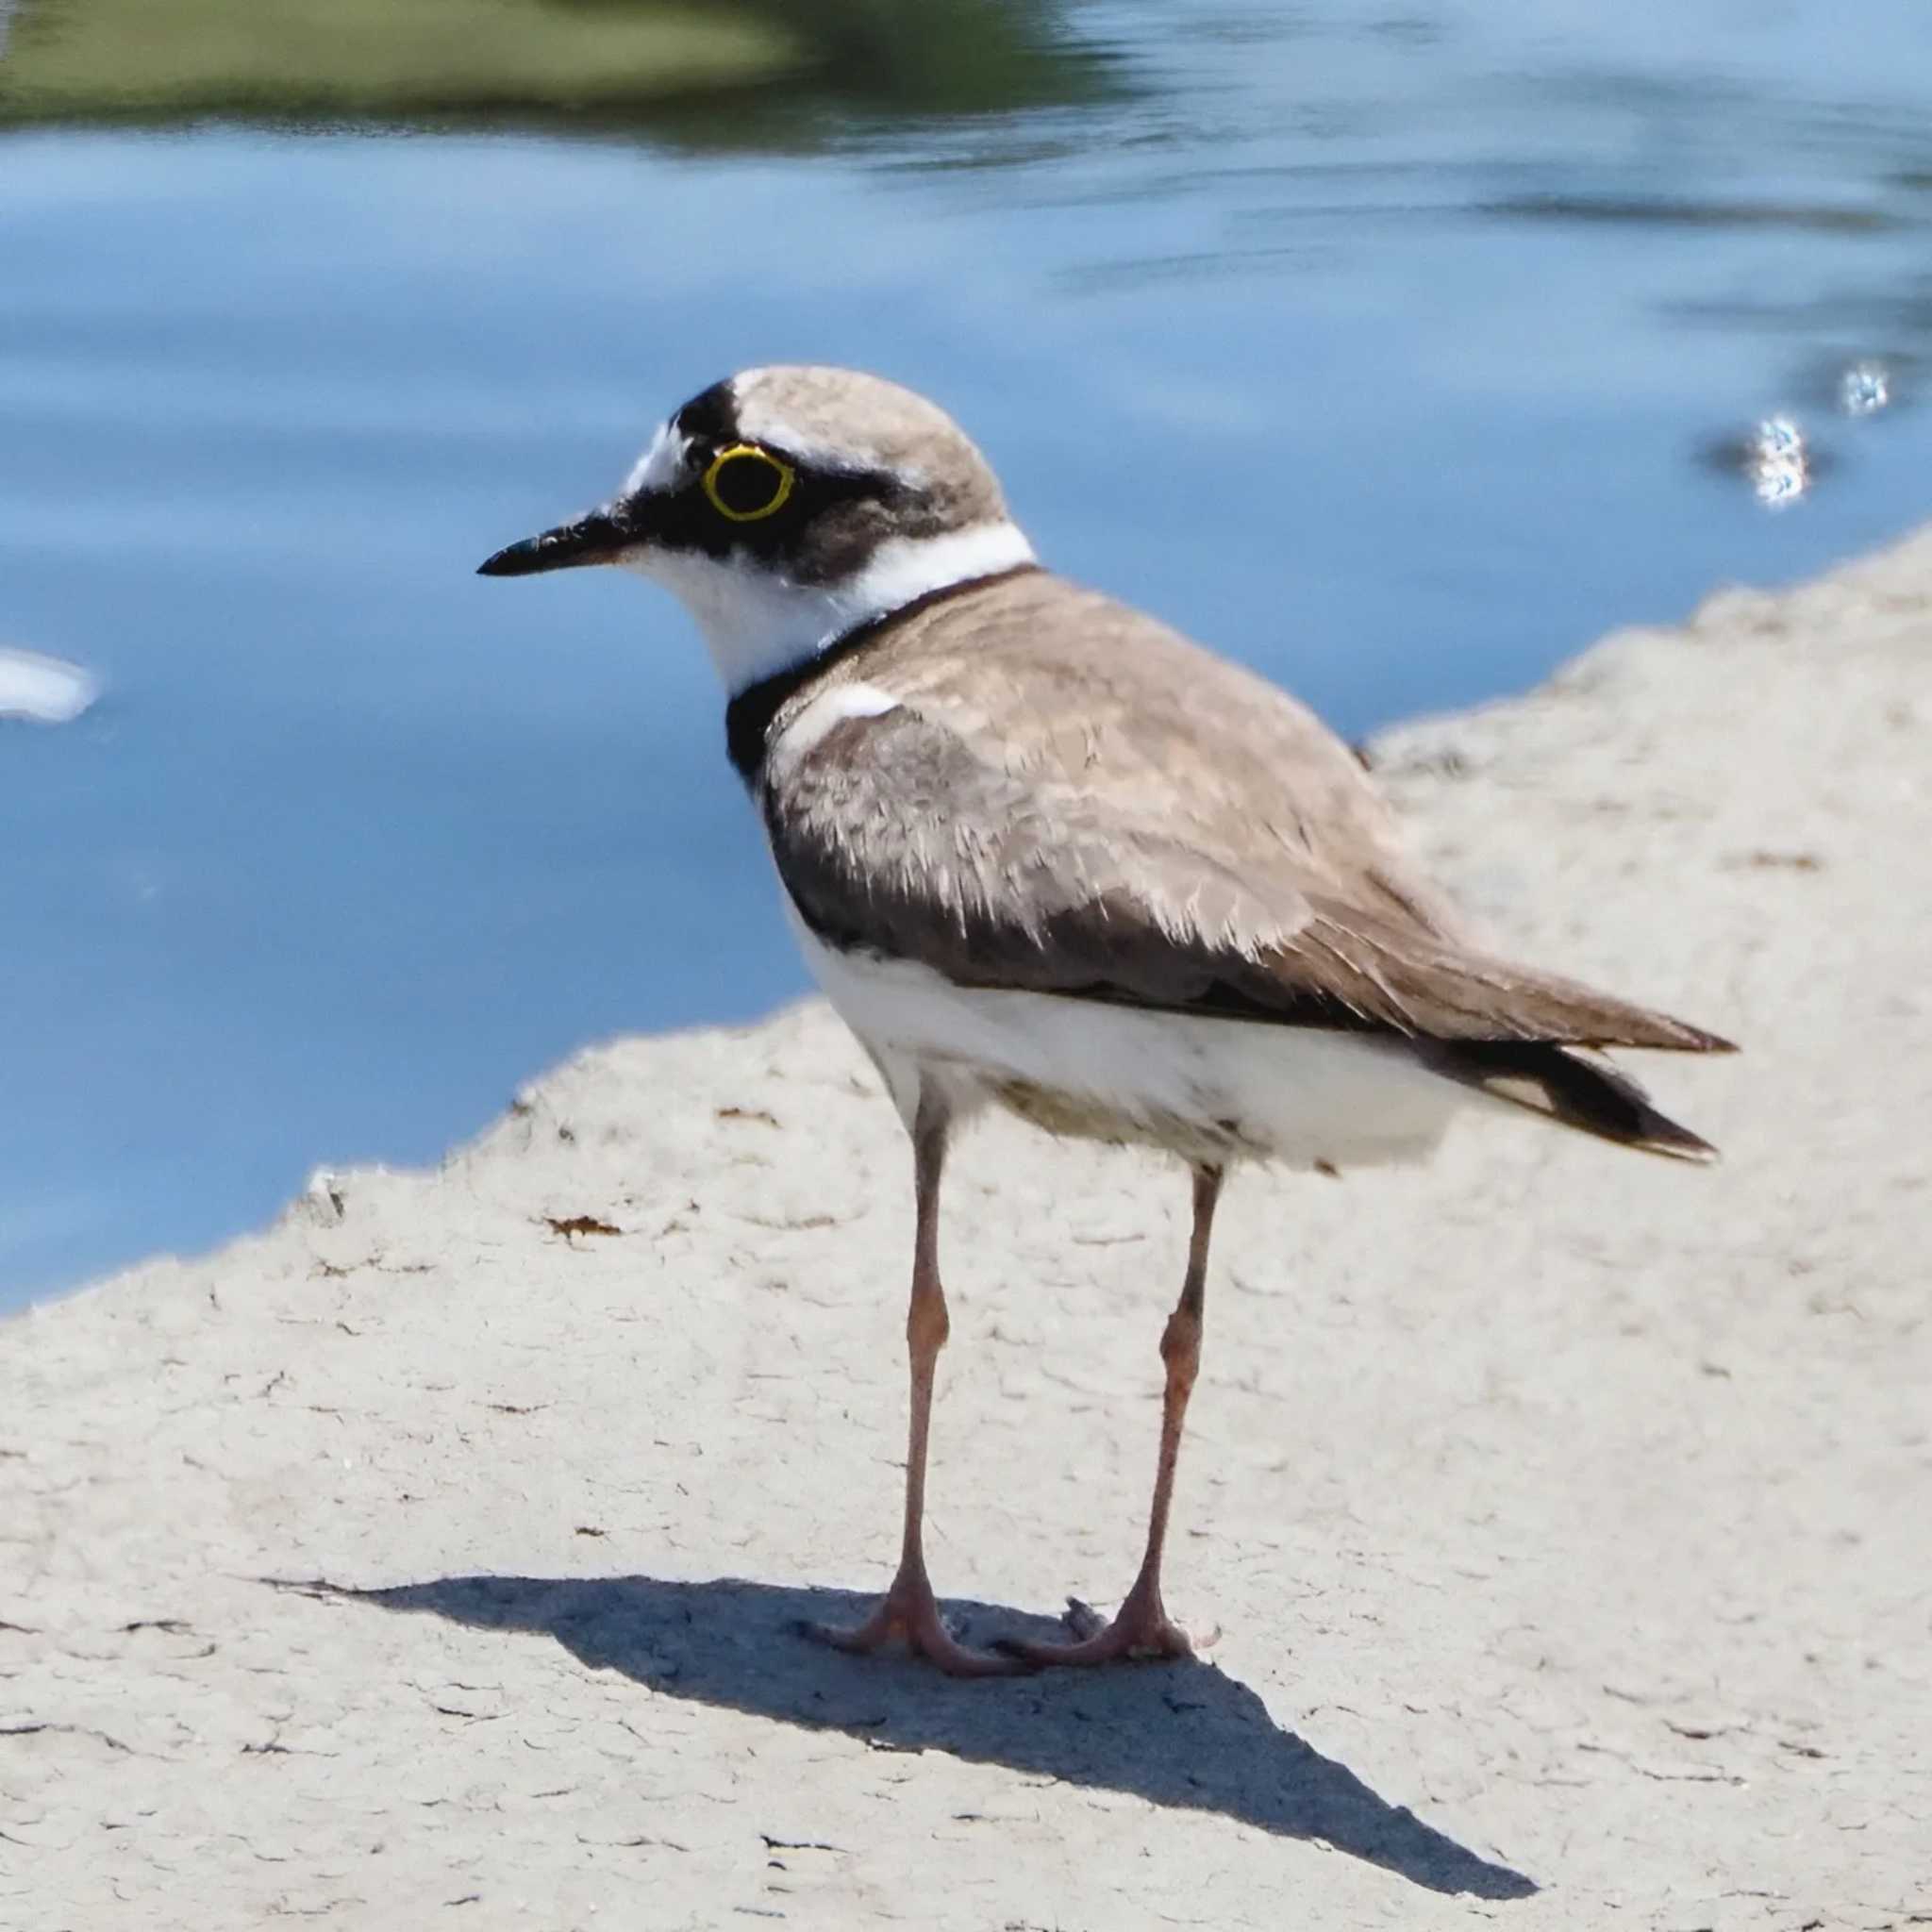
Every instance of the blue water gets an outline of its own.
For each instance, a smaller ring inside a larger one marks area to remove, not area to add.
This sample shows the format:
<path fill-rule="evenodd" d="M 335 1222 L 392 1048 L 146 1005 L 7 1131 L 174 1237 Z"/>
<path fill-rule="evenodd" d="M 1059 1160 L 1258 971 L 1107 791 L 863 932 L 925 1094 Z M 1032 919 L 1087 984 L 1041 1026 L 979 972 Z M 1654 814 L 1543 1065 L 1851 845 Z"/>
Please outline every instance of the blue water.
<path fill-rule="evenodd" d="M 1137 83 L 1108 105 L 934 125 L 851 125 L 814 156 L 697 158 L 635 142 L 483 134 L 42 131 L 0 136 L 0 640 L 79 660 L 108 680 L 97 708 L 64 727 L 0 724 L 0 1307 L 158 1249 L 205 1247 L 267 1217 L 318 1161 L 425 1161 L 500 1110 L 517 1082 L 593 1038 L 753 1014 L 803 989 L 753 824 L 722 754 L 721 700 L 678 611 L 638 582 L 594 573 L 505 585 L 471 575 L 484 554 L 607 493 L 664 408 L 737 365 L 821 358 L 874 367 L 935 394 L 990 450 L 1042 553 L 1290 682 L 1347 730 L 1518 689 L 1612 625 L 1677 617 L 1718 582 L 1800 576 L 1915 523 L 1932 503 L 1932 435 L 1914 393 L 1932 349 L 1932 44 L 1918 0 L 1857 8 L 1690 0 L 1669 14 L 1576 5 L 1322 5 L 1072 8 L 1069 22 Z M 1798 507 L 1772 514 L 1705 452 L 1779 408 L 1796 413 L 1835 460 Z M 1893 406 L 1863 422 L 1833 412 L 1836 375 L 1862 356 L 1891 372 Z"/>

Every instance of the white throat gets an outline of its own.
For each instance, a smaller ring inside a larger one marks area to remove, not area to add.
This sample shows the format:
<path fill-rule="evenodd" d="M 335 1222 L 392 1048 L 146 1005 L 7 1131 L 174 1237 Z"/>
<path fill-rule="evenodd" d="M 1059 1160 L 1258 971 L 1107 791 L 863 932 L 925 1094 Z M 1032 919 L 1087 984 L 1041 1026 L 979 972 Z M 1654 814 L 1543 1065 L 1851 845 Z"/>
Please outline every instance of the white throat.
<path fill-rule="evenodd" d="M 1004 521 L 925 538 L 891 540 L 878 548 L 863 570 L 832 585 L 794 585 L 741 557 L 715 559 L 696 553 L 634 552 L 625 561 L 673 592 L 686 605 L 705 639 L 727 694 L 733 695 L 762 680 L 810 660 L 843 634 L 940 591 L 1034 562 L 1033 547 L 1016 525 Z"/>

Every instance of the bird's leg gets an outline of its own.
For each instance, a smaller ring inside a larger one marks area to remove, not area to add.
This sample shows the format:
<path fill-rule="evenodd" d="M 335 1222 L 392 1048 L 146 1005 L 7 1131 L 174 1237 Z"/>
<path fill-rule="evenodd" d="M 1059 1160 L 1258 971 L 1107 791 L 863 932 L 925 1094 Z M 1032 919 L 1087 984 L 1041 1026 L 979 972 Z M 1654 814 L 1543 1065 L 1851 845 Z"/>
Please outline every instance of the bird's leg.
<path fill-rule="evenodd" d="M 1193 1171 L 1193 1219 L 1187 1273 L 1181 1293 L 1159 1341 L 1165 1374 L 1161 1431 L 1147 1539 L 1141 1569 L 1113 1620 L 1101 1628 L 1087 1607 L 1073 1602 L 1068 1620 L 1077 1638 L 1071 1643 L 1048 1643 L 1018 1639 L 1002 1640 L 1000 1648 L 1035 1665 L 1098 1663 L 1116 1658 L 1174 1657 L 1193 1655 L 1188 1634 L 1167 1617 L 1160 1591 L 1160 1569 L 1177 1458 L 1188 1404 L 1199 1367 L 1208 1257 L 1212 1219 L 1223 1179 L 1221 1168 L 1198 1165 Z"/>
<path fill-rule="evenodd" d="M 949 1334 L 949 1318 L 938 1263 L 939 1191 L 946 1141 L 946 1118 L 941 1109 L 922 1102 L 913 1128 L 917 1216 L 914 1265 L 907 1326 L 910 1376 L 910 1410 L 901 1562 L 893 1581 L 871 1617 L 853 1628 L 808 1624 L 809 1633 L 843 1650 L 869 1653 L 894 1636 L 903 1636 L 909 1648 L 956 1676 L 1008 1674 L 1022 1667 L 1009 1656 L 975 1651 L 959 1643 L 945 1625 L 928 1578 L 923 1550 L 923 1521 L 930 1414 L 937 1360 Z"/>

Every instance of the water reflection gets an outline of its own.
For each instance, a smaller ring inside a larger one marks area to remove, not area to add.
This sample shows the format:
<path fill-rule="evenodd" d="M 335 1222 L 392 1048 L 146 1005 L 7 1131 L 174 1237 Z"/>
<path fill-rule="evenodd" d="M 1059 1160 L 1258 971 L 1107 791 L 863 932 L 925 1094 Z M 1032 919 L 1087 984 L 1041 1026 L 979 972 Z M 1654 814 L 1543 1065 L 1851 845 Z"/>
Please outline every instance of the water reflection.
<path fill-rule="evenodd" d="M 671 10 L 639 0 L 502 0 L 462 42 L 466 86 L 450 86 L 450 0 L 312 0 L 332 46 L 302 55 L 292 0 L 18 0 L 0 87 L 0 637 L 98 670 L 110 695 L 62 729 L 0 728 L 0 1009 L 37 1015 L 0 1042 L 0 1305 L 154 1246 L 207 1243 L 272 1212 L 317 1161 L 430 1159 L 537 1069 L 597 1034 L 746 1016 L 802 988 L 753 829 L 717 748 L 717 693 L 675 615 L 629 584 L 562 586 L 539 617 L 469 576 L 482 547 L 603 488 L 666 404 L 747 361 L 814 357 L 879 367 L 942 399 L 988 445 L 1041 551 L 1294 686 L 1347 731 L 1520 687 L 1609 626 L 1678 615 L 1719 580 L 1777 581 L 1819 568 L 1924 514 L 1932 425 L 1913 405 L 1932 358 L 1932 56 L 1917 4 L 1863 9 L 1857 34 L 1822 0 L 1740 18 L 1735 0 L 1654 9 L 1368 1 L 785 1 L 684 8 L 706 30 L 670 59 Z M 152 59 L 115 38 L 164 25 Z"/>
<path fill-rule="evenodd" d="M 1924 225 L 1902 210 L 1775 200 L 1690 200 L 1661 192 L 1634 197 L 1610 194 L 1543 193 L 1505 197 L 1479 207 L 1478 212 L 1498 217 L 1581 223 L 1631 224 L 1656 228 L 1724 229 L 1764 228 L 1831 235 L 1887 234 Z"/>
<path fill-rule="evenodd" d="M 417 129 L 510 126 L 634 135 L 709 152 L 815 147 L 859 117 L 881 128 L 935 118 L 1074 106 L 1107 99 L 1120 85 L 1115 62 L 1068 31 L 1061 8 L 1037 0 L 920 0 L 916 7 L 851 0 L 12 0 L 18 15 L 0 86 L 0 123 L 110 123 L 167 125 L 216 114 L 278 125 L 400 123 Z"/>

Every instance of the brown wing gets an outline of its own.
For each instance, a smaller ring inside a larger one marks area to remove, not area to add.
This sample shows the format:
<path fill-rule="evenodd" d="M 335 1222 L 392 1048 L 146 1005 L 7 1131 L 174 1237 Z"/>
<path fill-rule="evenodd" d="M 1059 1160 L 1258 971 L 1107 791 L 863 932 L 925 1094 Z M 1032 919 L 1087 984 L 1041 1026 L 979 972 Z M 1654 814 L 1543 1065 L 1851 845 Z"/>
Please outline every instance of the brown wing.
<path fill-rule="evenodd" d="M 1568 981 L 1510 965 L 1470 943 L 1444 900 L 1407 870 L 1385 809 L 1353 756 L 1304 708 L 1271 686 L 1125 608 L 1041 575 L 939 603 L 842 661 L 827 680 L 806 688 L 775 723 L 758 788 L 781 878 L 808 925 L 831 943 L 922 962 L 960 985 L 1029 991 L 1305 1025 L 1391 1031 L 1420 1040 L 1713 1049 L 1725 1044 L 1701 1030 Z M 876 715 L 841 715 L 832 694 L 858 681 L 898 702 Z"/>

